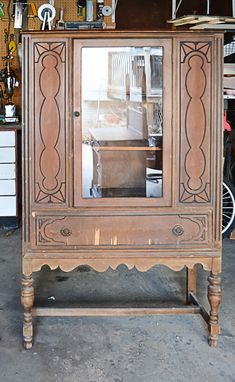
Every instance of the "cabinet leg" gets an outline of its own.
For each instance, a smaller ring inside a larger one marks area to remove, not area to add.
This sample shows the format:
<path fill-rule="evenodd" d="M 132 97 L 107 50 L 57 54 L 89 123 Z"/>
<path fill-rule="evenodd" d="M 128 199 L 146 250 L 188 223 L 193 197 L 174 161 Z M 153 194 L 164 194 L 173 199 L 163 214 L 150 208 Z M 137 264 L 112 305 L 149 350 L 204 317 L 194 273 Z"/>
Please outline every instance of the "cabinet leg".
<path fill-rule="evenodd" d="M 191 269 L 187 268 L 186 283 L 186 303 L 189 304 L 191 303 L 191 293 L 196 294 L 196 276 L 197 278 L 196 270 L 196 266 L 194 266 L 193 269 Z"/>
<path fill-rule="evenodd" d="M 209 336 L 208 340 L 210 346 L 215 347 L 217 344 L 218 336 L 220 332 L 220 328 L 218 320 L 218 312 L 219 306 L 221 302 L 221 280 L 218 274 L 211 272 L 209 277 L 208 279 L 209 283 L 208 290 L 208 298 L 210 305 L 211 309 L 210 311 L 208 327 L 209 329 Z"/>
<path fill-rule="evenodd" d="M 28 276 L 24 275 L 22 281 L 21 300 L 24 310 L 23 327 L 23 331 L 24 347 L 29 350 L 32 346 L 33 333 L 32 316 L 32 310 L 34 299 L 34 292 L 32 275 Z"/>

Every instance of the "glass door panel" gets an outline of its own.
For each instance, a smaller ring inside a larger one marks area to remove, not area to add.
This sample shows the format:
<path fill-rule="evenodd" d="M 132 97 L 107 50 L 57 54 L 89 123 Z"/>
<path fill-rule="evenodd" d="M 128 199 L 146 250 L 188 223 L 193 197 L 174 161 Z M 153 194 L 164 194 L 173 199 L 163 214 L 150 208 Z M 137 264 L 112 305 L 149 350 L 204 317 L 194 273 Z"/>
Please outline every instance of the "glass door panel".
<path fill-rule="evenodd" d="M 147 198 L 161 198 L 163 194 L 164 177 L 163 170 L 163 135 L 164 131 L 163 120 L 163 47 L 82 47 L 82 198 L 134 198 L 138 197 Z"/>

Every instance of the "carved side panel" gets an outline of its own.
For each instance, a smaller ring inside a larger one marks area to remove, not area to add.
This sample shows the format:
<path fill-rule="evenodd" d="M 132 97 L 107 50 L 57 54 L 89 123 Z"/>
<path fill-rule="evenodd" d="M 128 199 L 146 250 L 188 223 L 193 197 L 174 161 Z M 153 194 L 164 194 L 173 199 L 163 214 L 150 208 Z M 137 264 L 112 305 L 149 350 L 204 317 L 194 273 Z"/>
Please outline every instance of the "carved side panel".
<path fill-rule="evenodd" d="M 212 104 L 213 100 L 212 93 L 212 49 L 211 42 L 181 42 L 180 47 L 180 98 L 179 102 L 180 106 L 180 138 L 179 151 L 180 155 L 179 172 L 180 187 L 179 192 L 179 202 L 184 203 L 199 204 L 211 202 L 211 150 L 212 140 L 211 136 L 212 126 Z"/>
<path fill-rule="evenodd" d="M 34 107 L 34 140 L 35 144 L 34 151 L 35 155 L 34 166 L 34 201 L 38 204 L 66 204 L 66 161 L 67 157 L 66 152 L 66 105 L 67 101 L 66 92 L 66 47 L 65 42 L 45 42 L 34 44 Z"/>

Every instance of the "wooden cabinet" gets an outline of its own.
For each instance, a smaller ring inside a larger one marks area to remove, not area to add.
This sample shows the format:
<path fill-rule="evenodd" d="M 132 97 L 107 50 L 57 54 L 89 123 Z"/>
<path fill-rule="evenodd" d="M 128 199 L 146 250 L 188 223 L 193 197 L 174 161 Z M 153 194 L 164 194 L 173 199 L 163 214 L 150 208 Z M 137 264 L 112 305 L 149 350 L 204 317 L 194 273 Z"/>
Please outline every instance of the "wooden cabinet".
<path fill-rule="evenodd" d="M 221 191 L 222 75 L 222 35 L 217 33 L 157 32 L 50 32 L 25 34 L 23 38 L 24 88 L 23 132 L 24 136 L 24 198 L 23 267 L 22 302 L 24 309 L 24 341 L 26 348 L 32 347 L 32 315 L 68 315 L 68 310 L 33 307 L 34 293 L 32 274 L 46 264 L 52 269 L 59 267 L 64 271 L 70 271 L 80 265 L 88 265 L 100 272 L 123 263 L 144 272 L 156 264 L 163 264 L 176 271 L 186 267 L 187 277 L 187 305 L 179 309 L 141 308 L 104 309 L 100 311 L 89 309 L 69 309 L 70 315 L 100 314 L 109 315 L 121 314 L 202 313 L 209 325 L 209 345 L 216 346 L 219 331 L 218 314 L 221 292 L 220 282 L 221 258 Z M 196 298 L 196 264 L 201 264 L 209 274 L 208 296 L 211 308 L 209 314 L 205 313 Z"/>

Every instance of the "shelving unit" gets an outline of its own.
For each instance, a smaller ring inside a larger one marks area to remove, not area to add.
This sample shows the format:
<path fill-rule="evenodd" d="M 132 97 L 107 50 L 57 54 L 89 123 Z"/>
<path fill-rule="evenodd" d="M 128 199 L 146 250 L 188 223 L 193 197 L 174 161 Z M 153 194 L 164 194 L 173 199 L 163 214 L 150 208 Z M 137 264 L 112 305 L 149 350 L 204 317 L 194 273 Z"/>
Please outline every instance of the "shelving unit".
<path fill-rule="evenodd" d="M 172 19 L 168 20 L 168 23 L 172 24 L 177 27 L 180 26 L 189 25 L 191 29 L 235 29 L 235 0 L 232 0 L 232 16 L 210 15 L 210 0 L 206 0 L 207 7 L 207 11 L 205 15 L 190 14 L 179 17 L 177 17 L 177 13 L 181 6 L 184 0 L 172 0 Z"/>
<path fill-rule="evenodd" d="M 0 228 L 17 228 L 19 223 L 19 196 L 18 192 L 19 188 L 18 184 L 19 182 L 19 163 L 20 157 L 18 154 L 18 138 L 20 127 L 4 127 L 0 126 Z"/>

